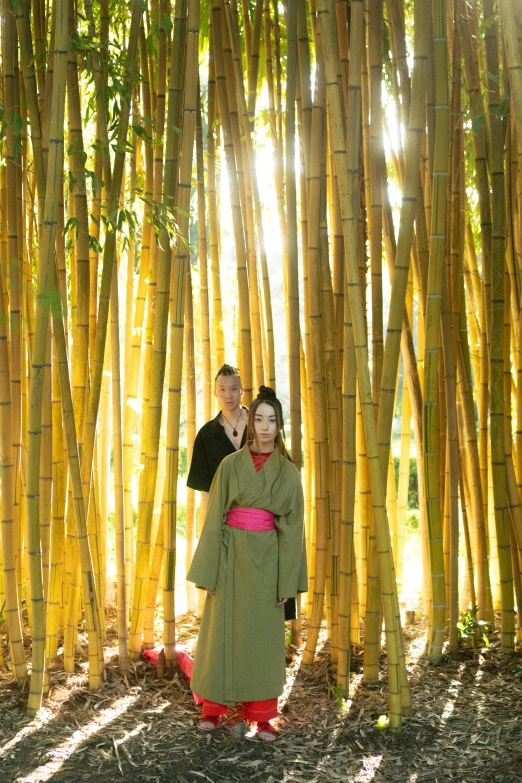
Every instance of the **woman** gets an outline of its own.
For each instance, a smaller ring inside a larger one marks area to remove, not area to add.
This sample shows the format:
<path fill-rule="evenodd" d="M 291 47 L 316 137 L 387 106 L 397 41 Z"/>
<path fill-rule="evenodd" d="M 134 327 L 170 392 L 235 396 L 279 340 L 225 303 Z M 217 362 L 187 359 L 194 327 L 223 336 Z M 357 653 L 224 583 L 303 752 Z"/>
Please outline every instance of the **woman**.
<path fill-rule="evenodd" d="M 187 578 L 207 593 L 192 673 L 191 688 L 204 699 L 200 728 L 207 731 L 215 729 L 228 707 L 242 701 L 243 719 L 256 722 L 259 739 L 270 741 L 276 738 L 276 731 L 269 721 L 277 716 L 277 699 L 284 690 L 285 675 L 284 602 L 307 589 L 306 561 L 303 520 L 303 495 L 299 472 L 288 458 L 281 433 L 283 428 L 282 408 L 272 389 L 262 386 L 248 413 L 249 442 L 241 449 L 223 460 L 212 483 L 204 528 Z"/>

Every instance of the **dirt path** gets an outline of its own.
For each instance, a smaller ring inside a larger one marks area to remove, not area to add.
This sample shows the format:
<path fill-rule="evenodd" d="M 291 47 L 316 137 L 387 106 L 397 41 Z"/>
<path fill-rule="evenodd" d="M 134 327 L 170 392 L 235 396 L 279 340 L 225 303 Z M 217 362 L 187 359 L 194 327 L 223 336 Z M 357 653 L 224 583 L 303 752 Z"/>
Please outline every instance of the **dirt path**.
<path fill-rule="evenodd" d="M 114 664 L 108 663 L 108 679 L 101 691 L 89 693 L 81 666 L 73 677 L 51 671 L 51 695 L 39 720 L 31 722 L 24 717 L 25 697 L 10 682 L 5 670 L 0 679 L 0 782 L 5 783 L 106 783 L 121 780 L 143 783 L 191 783 L 253 780 L 262 783 L 371 783 L 447 783 L 522 783 L 522 688 L 516 668 L 522 666 L 520 653 L 514 657 L 503 656 L 496 645 L 479 653 L 464 649 L 456 661 L 447 659 L 439 666 L 428 665 L 423 654 L 425 629 L 418 625 L 408 636 L 410 680 L 415 714 L 406 719 L 403 734 L 397 737 L 377 728 L 378 717 L 387 711 L 385 687 L 369 688 L 360 683 L 361 660 L 355 658 L 353 698 L 344 704 L 329 683 L 328 649 L 323 648 L 314 667 L 301 667 L 299 652 L 289 664 L 287 692 L 283 699 L 278 742 L 268 745 L 249 736 L 239 742 L 223 727 L 209 735 L 197 731 L 198 712 L 184 678 L 178 674 L 162 680 L 155 679 L 153 670 L 145 663 L 138 664 L 125 683 Z M 184 630 L 189 646 L 194 637 L 191 618 L 186 618 Z M 238 720 L 238 715 L 229 716 L 229 725 Z"/>

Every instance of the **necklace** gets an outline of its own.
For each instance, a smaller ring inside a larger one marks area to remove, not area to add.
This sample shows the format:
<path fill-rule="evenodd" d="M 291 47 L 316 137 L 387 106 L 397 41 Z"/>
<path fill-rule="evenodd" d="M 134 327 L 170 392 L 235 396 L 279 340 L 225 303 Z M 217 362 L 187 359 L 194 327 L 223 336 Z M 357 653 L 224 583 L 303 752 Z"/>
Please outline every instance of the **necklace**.
<path fill-rule="evenodd" d="M 240 420 L 242 416 L 242 409 L 240 409 L 240 413 L 238 418 L 234 427 L 232 427 L 232 426 L 228 420 L 224 415 L 222 411 L 223 420 L 232 428 L 232 433 L 234 437 L 237 437 L 238 435 L 237 427 Z"/>

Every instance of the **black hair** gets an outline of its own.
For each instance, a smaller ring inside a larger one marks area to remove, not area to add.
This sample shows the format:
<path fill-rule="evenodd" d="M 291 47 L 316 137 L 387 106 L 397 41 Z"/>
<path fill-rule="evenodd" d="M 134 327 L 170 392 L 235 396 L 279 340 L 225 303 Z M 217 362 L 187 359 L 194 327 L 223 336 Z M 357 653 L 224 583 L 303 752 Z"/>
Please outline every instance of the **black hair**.
<path fill-rule="evenodd" d="M 215 378 L 215 383 L 220 376 L 231 376 L 236 375 L 240 378 L 240 374 L 238 369 L 230 365 L 225 363 L 221 367 L 218 371 Z"/>

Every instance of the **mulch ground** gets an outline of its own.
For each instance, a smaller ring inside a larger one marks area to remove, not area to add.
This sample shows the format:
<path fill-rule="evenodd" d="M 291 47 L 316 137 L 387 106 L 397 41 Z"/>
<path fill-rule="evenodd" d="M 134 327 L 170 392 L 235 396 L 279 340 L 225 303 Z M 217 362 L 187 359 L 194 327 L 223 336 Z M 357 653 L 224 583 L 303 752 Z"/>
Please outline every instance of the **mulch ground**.
<path fill-rule="evenodd" d="M 404 720 L 404 730 L 399 737 L 377 727 L 378 718 L 387 711 L 385 660 L 382 661 L 382 686 L 368 687 L 361 682 L 362 657 L 354 655 L 352 698 L 344 703 L 333 686 L 328 644 L 324 643 L 313 666 L 301 666 L 301 651 L 295 651 L 288 663 L 288 680 L 277 725 L 280 735 L 276 743 L 266 744 L 233 728 L 241 718 L 236 714 L 229 715 L 225 726 L 208 735 L 197 730 L 198 712 L 184 676 L 175 672 L 158 679 L 153 668 L 144 662 L 138 663 L 124 680 L 118 672 L 115 656 L 108 661 L 106 682 L 98 692 L 88 692 L 84 661 L 80 660 L 75 675 L 67 675 L 57 667 L 50 672 L 51 692 L 40 717 L 32 722 L 25 717 L 26 695 L 14 686 L 6 669 L 0 672 L 0 782 L 5 783 L 106 783 L 122 779 L 138 783 L 221 783 L 225 781 L 258 781 L 262 783 L 417 783 L 466 783 L 522 783 L 522 686 L 517 668 L 522 665 L 521 655 L 504 656 L 494 635 L 490 648 L 476 651 L 463 647 L 457 659 L 445 658 L 439 666 L 428 663 L 425 653 L 426 628 L 421 624 L 405 629 L 414 714 Z M 187 616 L 178 624 L 179 638 L 192 650 L 198 627 L 193 617 Z"/>

